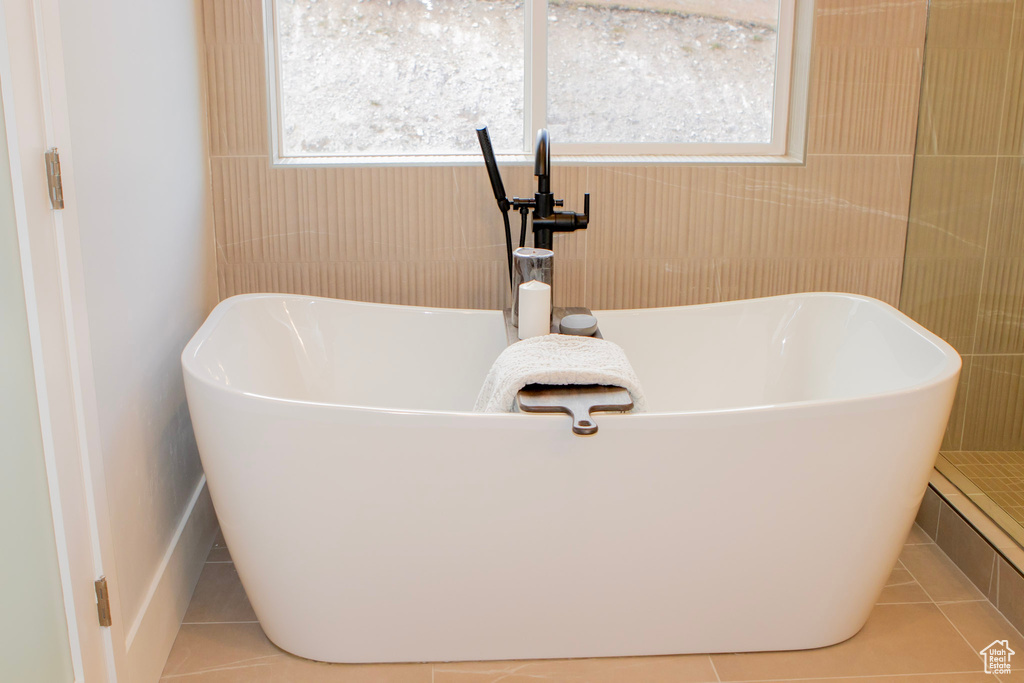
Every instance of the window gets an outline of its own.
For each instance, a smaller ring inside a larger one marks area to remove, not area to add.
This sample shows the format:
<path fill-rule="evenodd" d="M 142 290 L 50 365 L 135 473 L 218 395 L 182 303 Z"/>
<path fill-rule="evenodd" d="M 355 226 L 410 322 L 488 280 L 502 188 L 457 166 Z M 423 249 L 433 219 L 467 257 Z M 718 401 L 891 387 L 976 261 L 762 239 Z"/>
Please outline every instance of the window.
<path fill-rule="evenodd" d="M 479 153 L 474 128 L 487 124 L 498 154 L 531 154 L 535 130 L 548 127 L 556 155 L 783 155 L 794 148 L 789 115 L 792 97 L 794 38 L 799 15 L 796 0 L 268 0 L 268 66 L 275 91 L 270 99 L 274 149 L 279 163 L 355 159 L 445 160 Z"/>

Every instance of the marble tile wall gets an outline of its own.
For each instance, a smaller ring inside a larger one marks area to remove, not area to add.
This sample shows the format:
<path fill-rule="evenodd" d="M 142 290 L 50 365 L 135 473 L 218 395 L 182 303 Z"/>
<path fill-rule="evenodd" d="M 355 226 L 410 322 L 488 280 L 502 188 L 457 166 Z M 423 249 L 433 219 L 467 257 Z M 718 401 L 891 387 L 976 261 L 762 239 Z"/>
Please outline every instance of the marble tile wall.
<path fill-rule="evenodd" d="M 932 0 L 929 18 L 901 309 L 953 344 L 965 359 L 958 394 L 943 446 L 944 450 L 1024 450 L 1024 138 L 1024 0 Z"/>
<path fill-rule="evenodd" d="M 581 204 L 584 191 L 592 192 L 592 224 L 588 231 L 556 236 L 555 303 L 603 308 L 680 305 L 802 291 L 841 290 L 867 294 L 895 304 L 899 299 L 909 203 L 927 7 L 926 0 L 889 0 L 880 4 L 853 0 L 817 0 L 805 166 L 555 166 L 552 183 L 569 208 Z M 256 291 L 281 291 L 382 302 L 452 307 L 498 308 L 506 305 L 503 229 L 482 167 L 324 168 L 272 168 L 269 162 L 261 0 L 203 0 L 218 277 L 221 297 Z M 534 184 L 530 167 L 502 168 L 508 193 L 526 195 Z"/>

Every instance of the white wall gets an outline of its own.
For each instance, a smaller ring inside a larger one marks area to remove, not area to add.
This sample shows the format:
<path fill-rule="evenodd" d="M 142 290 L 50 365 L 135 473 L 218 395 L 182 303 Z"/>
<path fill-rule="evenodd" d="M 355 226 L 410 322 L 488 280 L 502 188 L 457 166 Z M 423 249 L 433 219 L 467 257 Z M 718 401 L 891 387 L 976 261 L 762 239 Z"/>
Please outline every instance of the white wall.
<path fill-rule="evenodd" d="M 118 590 L 115 619 L 120 619 L 128 646 L 151 609 L 165 575 L 198 576 L 195 547 L 174 555 L 179 537 L 194 545 L 212 538 L 213 518 L 206 514 L 200 533 L 181 533 L 192 502 L 197 501 L 202 474 L 185 400 L 179 357 L 182 349 L 216 301 L 216 292 L 197 14 L 192 2 L 177 0 L 59 0 L 74 182 L 75 212 L 78 223 L 95 396 L 98 444 L 103 467 Z M 174 595 L 175 610 L 187 603 L 188 595 Z M 167 567 L 180 560 L 190 567 Z"/>
<path fill-rule="evenodd" d="M 17 235 L 6 136 L 0 127 L 0 303 L 0 550 L 0 674 L 0 681 L 55 683 L 74 680 L 73 674 L 41 438 Z M 4 111 L 0 103 L 0 122 Z"/>

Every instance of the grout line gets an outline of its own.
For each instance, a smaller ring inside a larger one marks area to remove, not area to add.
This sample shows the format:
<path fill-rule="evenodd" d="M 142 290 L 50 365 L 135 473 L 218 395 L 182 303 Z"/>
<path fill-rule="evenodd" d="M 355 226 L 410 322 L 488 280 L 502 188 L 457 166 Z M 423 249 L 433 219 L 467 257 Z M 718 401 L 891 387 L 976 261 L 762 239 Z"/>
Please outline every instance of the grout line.
<path fill-rule="evenodd" d="M 959 433 L 959 437 L 957 445 L 957 450 L 963 450 L 964 433 L 966 429 L 966 421 L 968 409 L 968 399 L 971 383 L 971 377 L 973 373 L 974 364 L 973 359 L 967 369 L 966 378 L 961 377 L 961 381 L 965 379 L 965 384 L 963 398 L 963 404 L 961 409 Z M 972 333 L 972 351 L 974 344 L 973 331 Z M 979 312 L 977 310 L 975 323 L 977 326 L 977 316 Z M 983 278 L 981 284 L 983 289 L 984 282 Z M 986 252 L 987 250 L 987 234 L 986 236 Z M 983 258 L 983 271 L 984 269 L 984 256 Z M 979 299 L 979 307 L 980 305 L 980 297 Z"/>
<path fill-rule="evenodd" d="M 995 548 L 992 548 L 992 565 L 987 590 L 985 591 L 986 598 L 989 598 L 996 586 L 999 569 L 999 560 L 1000 556 L 998 552 Z M 972 531 L 975 531 L 968 521 L 967 524 L 968 528 Z"/>
<path fill-rule="evenodd" d="M 992 154 L 933 154 L 921 153 L 914 155 L 917 156 L 938 159 L 984 159 L 995 158 L 1016 159 L 1022 155 L 1015 153 L 997 153 Z M 894 155 L 878 155 L 876 156 L 895 156 Z M 841 155 L 844 156 L 859 156 L 857 155 Z M 814 155 L 817 156 L 827 156 L 825 155 Z M 875 156 L 873 155 L 862 155 L 865 156 Z M 899 155 L 902 156 L 911 156 L 909 155 Z"/>
<path fill-rule="evenodd" d="M 247 620 L 243 621 L 195 621 L 191 622 L 183 621 L 180 625 L 217 625 L 240 624 L 258 624 L 259 622 L 255 620 Z"/>
<path fill-rule="evenodd" d="M 999 163 L 997 159 L 993 164 L 992 185 L 988 202 L 989 210 L 986 225 L 986 232 L 981 271 L 979 277 L 979 292 L 974 313 L 974 323 L 970 343 L 970 354 L 974 356 L 978 346 L 978 337 L 982 312 L 982 304 L 985 293 L 985 279 L 989 261 L 989 244 L 991 240 L 992 225 L 996 196 L 997 183 L 999 175 Z M 971 388 L 971 379 L 974 369 L 974 362 L 972 362 L 968 375 L 968 380 L 963 399 L 963 411 L 960 435 L 959 450 L 963 450 L 964 441 Z M 1006 82 L 1004 81 L 1003 105 L 1005 104 L 1006 96 Z"/>
<path fill-rule="evenodd" d="M 1003 571 L 997 561 L 995 581 L 995 589 L 993 594 L 995 597 L 995 601 L 993 604 L 997 611 L 1002 615 L 1002 612 L 999 607 L 1000 600 L 1001 578 Z M 1011 566 L 1011 571 L 1015 571 L 1015 568 Z M 1006 618 L 1004 614 L 1004 618 Z"/>
<path fill-rule="evenodd" d="M 914 580 L 921 588 L 925 595 L 928 597 L 932 604 L 936 604 L 934 599 L 926 588 L 921 583 L 916 577 L 912 571 L 903 562 L 903 567 Z M 902 560 L 899 561 L 902 562 Z"/>
<path fill-rule="evenodd" d="M 266 661 L 260 661 L 280 657 L 279 653 L 272 655 L 266 655 L 240 661 L 225 665 L 201 669 L 195 671 L 177 674 L 166 674 L 161 676 L 160 681 L 162 681 L 199 676 L 209 673 L 214 673 L 226 671 L 235 671 L 267 666 L 271 663 Z M 251 664 L 247 662 L 256 662 Z"/>
<path fill-rule="evenodd" d="M 960 602 L 988 602 L 1013 632 L 1015 634 L 1023 640 L 1024 640 L 1024 635 L 998 608 L 991 600 L 985 599 L 986 600 L 966 601 L 957 601 Z M 937 606 L 949 604 L 957 604 L 957 602 L 945 602 L 941 603 L 937 603 Z M 997 572 L 996 578 L 997 588 L 997 596 L 998 594 L 998 580 L 1001 572 Z"/>
<path fill-rule="evenodd" d="M 1013 30 L 1016 20 L 1019 3 L 1014 2 L 1012 7 L 1009 25 L 1010 30 L 1010 34 L 1007 46 L 1004 65 L 1005 69 L 1003 89 L 1001 101 L 999 125 L 996 151 L 1001 152 L 1003 148 L 1004 138 L 1007 138 L 1007 130 L 1004 124 L 1004 116 L 1009 118 L 1008 104 L 1009 98 L 1009 94 L 1012 84 L 1012 68 L 1014 43 L 1013 36 Z"/>
<path fill-rule="evenodd" d="M 974 315 L 975 319 L 971 339 L 971 352 L 974 353 L 978 347 L 979 322 L 982 314 L 981 307 L 985 291 L 985 277 L 989 259 L 989 244 L 991 235 L 997 185 L 1000 164 L 998 156 L 994 162 L 994 168 L 992 176 L 992 187 L 989 200 L 989 211 L 986 227 L 986 235 L 979 286 L 979 294 Z M 1007 114 L 1008 94 L 1011 82 L 1011 69 L 1013 41 L 1011 36 L 1004 61 L 1005 73 L 1001 101 L 996 153 L 1002 152 L 1004 133 L 1003 118 Z M 963 451 L 963 446 L 971 385 L 970 381 L 974 364 L 972 362 L 963 399 L 959 449 Z M 1011 13 L 1010 28 L 1012 32 L 1016 17 L 1017 7 L 1016 2 Z"/>
<path fill-rule="evenodd" d="M 956 602 L 978 602 L 983 600 L 991 603 L 981 590 L 952 559 L 941 547 L 935 544 L 937 549 L 963 579 L 969 585 L 976 590 L 982 595 L 982 599 L 946 600 L 936 600 L 920 582 L 909 568 L 907 568 L 908 573 L 915 579 L 936 606 L 940 604 L 944 604 Z"/>
<path fill-rule="evenodd" d="M 962 632 L 952 620 L 946 612 L 940 608 L 938 609 L 943 616 L 968 646 L 971 651 L 975 653 L 984 666 L 984 658 L 980 652 L 974 651 L 973 646 Z"/>
<path fill-rule="evenodd" d="M 721 678 L 714 663 L 712 654 L 708 654 L 707 657 L 712 669 L 716 679 L 720 683 L 721 683 Z"/>
<path fill-rule="evenodd" d="M 732 683 L 778 683 L 802 681 L 814 681 L 829 680 L 852 681 L 884 679 L 889 680 L 894 679 L 894 674 L 872 674 L 860 676 L 848 676 L 844 675 L 834 676 L 822 676 L 795 678 L 751 679 L 741 679 Z M 922 679 L 927 681 L 936 676 L 943 676 L 965 674 L 976 674 L 980 672 L 972 670 L 973 671 L 957 671 L 897 674 L 896 677 L 902 678 L 921 677 L 930 677 Z"/>
<path fill-rule="evenodd" d="M 942 514 L 944 510 L 944 506 L 940 505 L 936 515 L 936 521 L 935 536 L 933 537 L 933 541 L 936 546 L 940 545 L 938 543 L 942 525 Z"/>

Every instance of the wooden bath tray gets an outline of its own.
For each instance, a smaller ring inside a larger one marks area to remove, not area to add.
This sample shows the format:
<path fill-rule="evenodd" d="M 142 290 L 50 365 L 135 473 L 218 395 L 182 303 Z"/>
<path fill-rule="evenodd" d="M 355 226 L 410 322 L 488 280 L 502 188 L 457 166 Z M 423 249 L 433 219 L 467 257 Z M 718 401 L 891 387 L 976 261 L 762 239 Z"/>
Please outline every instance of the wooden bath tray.
<path fill-rule="evenodd" d="M 583 436 L 595 434 L 599 430 L 591 416 L 591 412 L 624 412 L 633 409 L 633 403 L 627 390 L 622 387 L 598 385 L 575 385 L 571 386 L 532 384 L 523 388 L 516 397 L 521 412 L 548 413 L 560 412 L 568 414 L 573 421 L 572 430 L 575 434 Z"/>
<path fill-rule="evenodd" d="M 521 412 L 544 413 L 566 413 L 572 420 L 572 432 L 582 436 L 595 434 L 599 430 L 591 416 L 591 412 L 624 412 L 633 409 L 633 403 L 627 390 L 621 387 L 598 385 L 554 385 L 532 384 L 523 388 L 517 395 L 517 402 Z M 551 333 L 560 333 L 560 322 L 563 317 L 576 314 L 593 315 L 589 309 L 582 307 L 554 307 L 552 316 Z M 504 309 L 507 344 L 511 345 L 519 341 L 517 328 L 512 325 L 511 309 Z M 603 338 L 599 329 L 591 337 Z"/>

